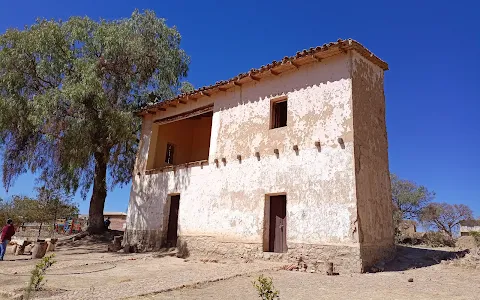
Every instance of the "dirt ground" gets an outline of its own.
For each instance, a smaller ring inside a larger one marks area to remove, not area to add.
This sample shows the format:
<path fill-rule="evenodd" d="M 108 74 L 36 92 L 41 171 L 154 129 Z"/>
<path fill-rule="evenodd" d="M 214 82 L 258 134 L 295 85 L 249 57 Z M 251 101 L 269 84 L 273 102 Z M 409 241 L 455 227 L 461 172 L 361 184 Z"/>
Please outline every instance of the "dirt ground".
<path fill-rule="evenodd" d="M 258 275 L 263 274 L 273 278 L 273 283 L 280 293 L 281 299 L 422 299 L 480 299 L 480 262 L 478 256 L 469 254 L 465 258 L 454 259 L 458 254 L 452 253 L 450 249 L 428 249 L 405 247 L 399 247 L 397 259 L 385 266 L 385 271 L 373 274 L 341 274 L 337 276 L 327 276 L 322 273 L 307 273 L 295 271 L 284 271 L 279 269 L 286 264 L 263 261 L 248 262 L 243 260 L 233 261 L 222 261 L 199 259 L 182 259 L 169 256 L 170 253 L 127 254 L 106 252 L 107 244 L 86 239 L 61 245 L 55 252 L 57 262 L 47 273 L 44 290 L 36 295 L 37 298 L 46 299 L 232 299 L 258 299 L 257 294 L 251 283 Z M 29 278 L 29 274 L 37 260 L 32 260 L 27 256 L 18 256 L 6 255 L 6 261 L 0 263 L 0 299 L 13 299 L 14 295 L 19 295 L 26 286 Z"/>

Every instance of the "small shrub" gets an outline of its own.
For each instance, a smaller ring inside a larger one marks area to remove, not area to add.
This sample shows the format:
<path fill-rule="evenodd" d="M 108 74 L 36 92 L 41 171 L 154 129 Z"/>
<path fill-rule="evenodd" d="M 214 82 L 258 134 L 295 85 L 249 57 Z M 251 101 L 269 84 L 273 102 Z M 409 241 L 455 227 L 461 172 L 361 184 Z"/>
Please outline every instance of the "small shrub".
<path fill-rule="evenodd" d="M 52 266 L 56 261 L 52 259 L 54 258 L 54 254 L 53 254 L 49 256 L 45 256 L 40 262 L 36 264 L 35 268 L 32 270 L 30 280 L 28 286 L 26 290 L 26 294 L 25 299 L 30 299 L 30 296 L 32 292 L 40 290 L 44 284 L 44 276 L 47 269 Z"/>
<path fill-rule="evenodd" d="M 259 297 L 263 300 L 268 300 L 279 299 L 279 291 L 274 289 L 272 278 L 269 278 L 262 275 L 260 275 L 257 279 L 252 282 L 258 293 Z"/>
<path fill-rule="evenodd" d="M 478 231 L 471 231 L 470 234 L 475 240 L 475 241 L 478 247 L 479 245 L 480 247 L 480 232 Z"/>
<path fill-rule="evenodd" d="M 418 245 L 422 243 L 422 237 L 417 235 L 412 235 L 406 235 L 396 236 L 396 238 L 395 242 L 398 244 L 414 245 Z"/>
<path fill-rule="evenodd" d="M 441 232 L 426 232 L 423 237 L 423 243 L 431 247 L 455 247 L 455 241 L 453 238 L 446 234 Z"/>

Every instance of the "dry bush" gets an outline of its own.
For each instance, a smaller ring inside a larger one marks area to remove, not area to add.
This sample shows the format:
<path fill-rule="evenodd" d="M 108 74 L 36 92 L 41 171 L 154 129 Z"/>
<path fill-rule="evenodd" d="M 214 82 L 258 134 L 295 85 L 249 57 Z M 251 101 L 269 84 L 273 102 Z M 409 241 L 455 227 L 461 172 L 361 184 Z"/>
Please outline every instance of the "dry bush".
<path fill-rule="evenodd" d="M 475 240 L 475 241 L 477 245 L 477 247 L 480 247 L 480 232 L 478 231 L 471 231 L 470 234 Z"/>
<path fill-rule="evenodd" d="M 430 247 L 455 247 L 455 240 L 451 237 L 448 235 L 441 232 L 427 232 L 423 235 L 422 240 L 422 244 L 424 244 Z"/>

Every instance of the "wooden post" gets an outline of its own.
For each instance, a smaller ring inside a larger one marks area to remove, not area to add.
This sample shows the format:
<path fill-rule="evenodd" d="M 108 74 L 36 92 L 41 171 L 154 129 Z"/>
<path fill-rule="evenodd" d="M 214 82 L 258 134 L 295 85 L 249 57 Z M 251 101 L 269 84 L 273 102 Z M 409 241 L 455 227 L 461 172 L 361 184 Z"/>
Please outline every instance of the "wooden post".
<path fill-rule="evenodd" d="M 326 274 L 332 276 L 330 275 L 334 275 L 334 271 L 333 264 L 332 262 L 327 262 L 326 267 Z"/>

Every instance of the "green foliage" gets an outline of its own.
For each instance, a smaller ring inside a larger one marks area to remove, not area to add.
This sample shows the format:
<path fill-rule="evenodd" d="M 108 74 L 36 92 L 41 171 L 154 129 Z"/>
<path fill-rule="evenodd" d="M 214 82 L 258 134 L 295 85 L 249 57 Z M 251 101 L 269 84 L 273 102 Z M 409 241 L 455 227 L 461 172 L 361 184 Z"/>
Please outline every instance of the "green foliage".
<path fill-rule="evenodd" d="M 0 36 L 0 150 L 3 156 L 3 184 L 7 189 L 20 174 L 30 171 L 35 174 L 44 182 L 53 183 L 69 193 L 75 193 L 78 189 L 84 198 L 93 185 L 91 204 L 95 215 L 90 217 L 92 223 L 103 229 L 103 208 L 107 189 L 130 182 L 139 136 L 140 120 L 132 113 L 148 102 L 152 92 L 160 101 L 180 93 L 180 79 L 187 75 L 189 58 L 180 47 L 181 36 L 176 29 L 169 27 L 151 11 L 134 11 L 130 18 L 118 20 L 101 20 L 96 22 L 86 17 L 72 17 L 65 22 L 41 19 L 21 30 L 10 29 Z"/>
<path fill-rule="evenodd" d="M 392 198 L 394 206 L 394 220 L 397 227 L 399 222 L 404 219 L 418 219 L 419 216 L 423 208 L 431 201 L 435 198 L 435 193 L 430 191 L 424 186 L 418 185 L 417 183 L 403 179 L 392 173 L 390 176 L 391 180 Z"/>
<path fill-rule="evenodd" d="M 259 297 L 263 300 L 268 300 L 279 299 L 279 291 L 274 288 L 272 278 L 269 278 L 262 275 L 260 275 L 256 280 L 252 282 L 258 293 Z"/>
<path fill-rule="evenodd" d="M 46 270 L 53 265 L 56 261 L 52 258 L 56 255 L 52 254 L 49 256 L 45 256 L 40 262 L 36 264 L 35 268 L 31 271 L 31 275 L 29 283 L 26 289 L 26 293 L 25 298 L 30 300 L 31 293 L 35 291 L 39 291 L 45 283 L 44 278 Z"/>
<path fill-rule="evenodd" d="M 12 201 L 9 201 L 1 199 L 0 202 L 0 226 L 2 226 L 6 223 L 7 219 L 11 218 L 14 222 L 17 222 L 18 220 L 13 212 L 13 206 L 11 202 Z"/>
<path fill-rule="evenodd" d="M 191 83 L 187 82 L 182 82 L 181 87 L 180 89 L 181 93 L 188 93 L 194 91 L 194 87 Z"/>
<path fill-rule="evenodd" d="M 44 188 L 39 188 L 37 191 L 37 197 L 33 198 L 15 195 L 8 201 L 0 202 L 0 222 L 4 223 L 9 217 L 17 224 L 28 222 L 32 222 L 45 223 L 54 221 L 57 218 L 65 218 L 77 216 L 79 211 L 77 205 L 69 198 L 60 192 Z"/>
<path fill-rule="evenodd" d="M 430 227 L 447 234 L 451 237 L 453 236 L 454 230 L 458 229 L 459 225 L 462 220 L 469 220 L 473 219 L 473 211 L 467 206 L 463 204 L 453 204 L 453 205 L 446 203 L 431 203 L 423 209 L 420 216 L 420 220 L 425 226 Z"/>

